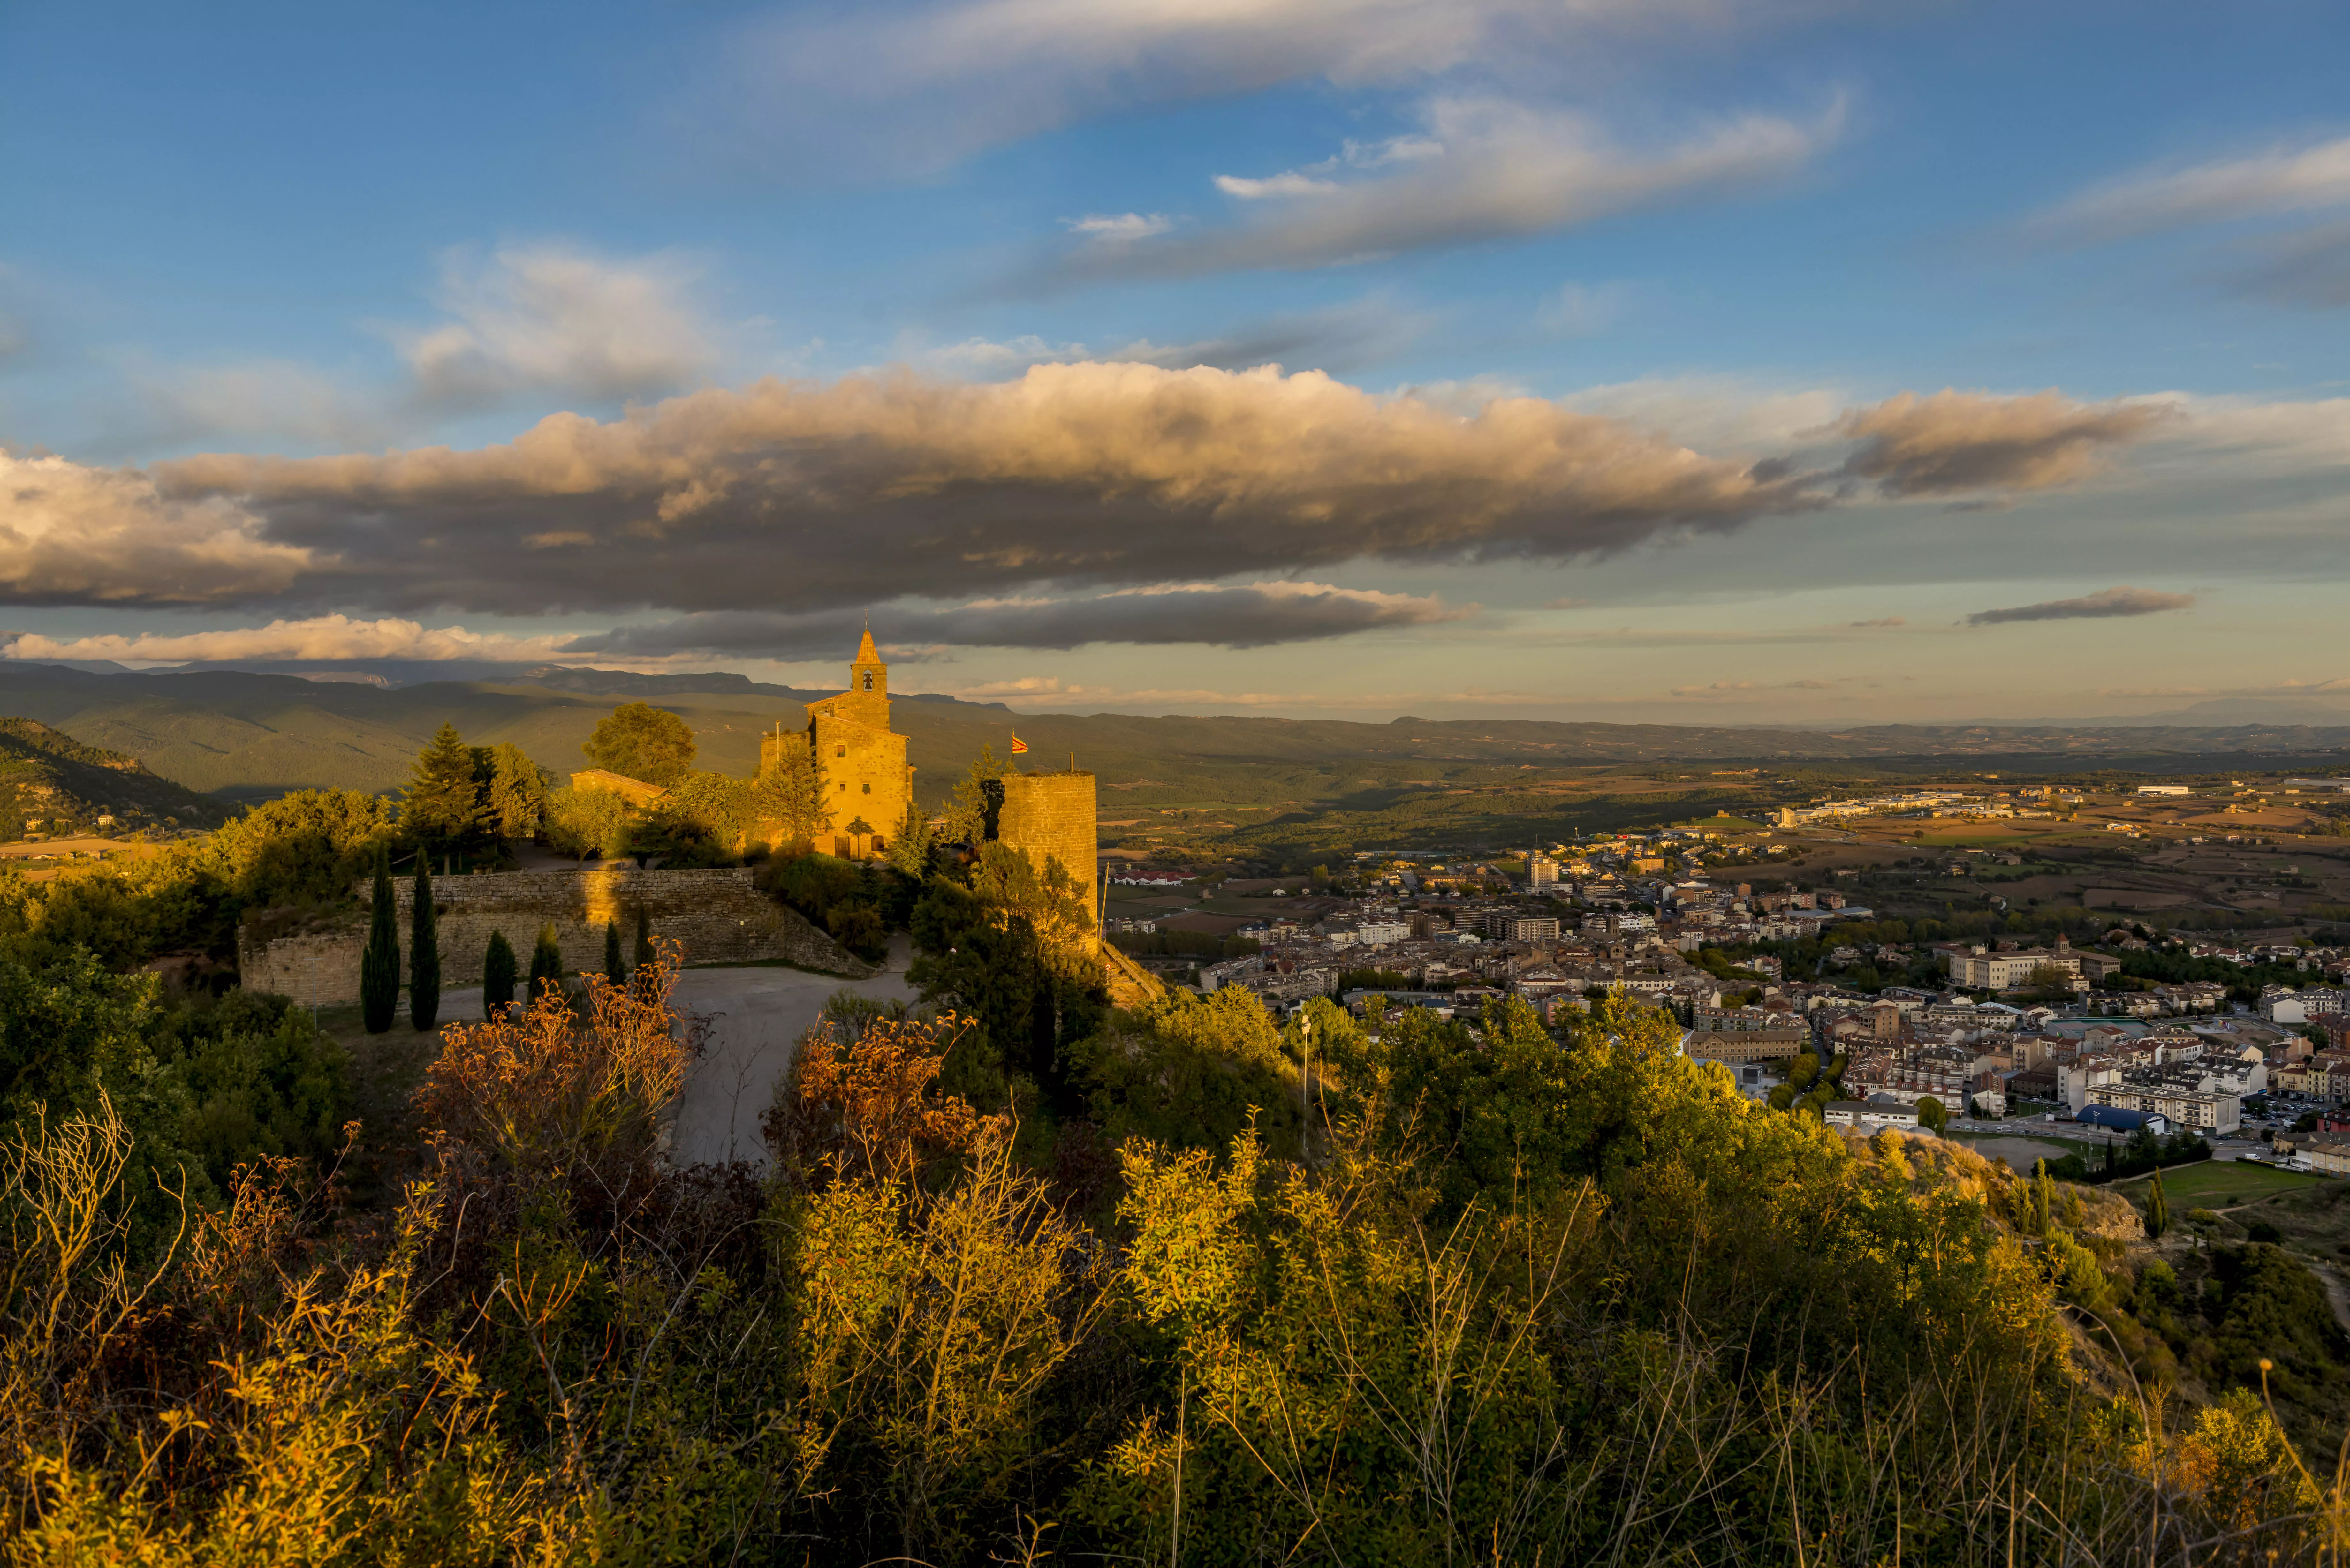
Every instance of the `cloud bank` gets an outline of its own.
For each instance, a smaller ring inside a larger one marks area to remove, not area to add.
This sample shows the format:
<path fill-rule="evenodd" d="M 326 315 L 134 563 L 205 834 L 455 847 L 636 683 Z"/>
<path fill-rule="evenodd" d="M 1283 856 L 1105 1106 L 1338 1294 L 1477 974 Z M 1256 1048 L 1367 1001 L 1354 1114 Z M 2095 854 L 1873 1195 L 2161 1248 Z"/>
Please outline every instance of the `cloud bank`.
<path fill-rule="evenodd" d="M 1342 587 L 1309 578 L 1355 562 L 1565 561 L 1852 501 L 2052 487 L 2078 480 L 2171 414 L 2164 405 L 2080 405 L 2052 392 L 2014 399 L 1947 392 L 1849 411 L 1828 432 L 1850 451 L 1820 452 L 1816 427 L 1795 455 L 1707 456 L 1657 428 L 1528 396 L 1375 395 L 1321 374 L 1089 362 L 1041 365 L 998 384 L 941 381 L 908 371 L 697 392 L 605 420 L 557 414 L 509 443 L 302 459 L 220 452 L 135 470 L 91 468 L 54 457 L 0 461 L 0 603 L 262 608 L 276 618 L 228 654 L 185 646 L 57 657 L 504 658 L 463 627 L 427 628 L 425 612 L 615 617 L 609 629 L 516 651 L 519 659 L 592 654 L 662 659 L 703 650 L 789 659 L 829 650 L 866 607 L 888 606 L 901 643 L 1064 649 L 1097 641 L 1246 647 L 1430 624 L 1475 613 L 1429 596 Z"/>
<path fill-rule="evenodd" d="M 2195 601 L 2192 595 L 2155 591 L 2124 586 L 2097 591 L 2080 597 L 1978 612 L 1969 617 L 1967 624 L 1975 626 L 2018 622 L 2084 618 L 2130 618 L 2190 607 Z"/>

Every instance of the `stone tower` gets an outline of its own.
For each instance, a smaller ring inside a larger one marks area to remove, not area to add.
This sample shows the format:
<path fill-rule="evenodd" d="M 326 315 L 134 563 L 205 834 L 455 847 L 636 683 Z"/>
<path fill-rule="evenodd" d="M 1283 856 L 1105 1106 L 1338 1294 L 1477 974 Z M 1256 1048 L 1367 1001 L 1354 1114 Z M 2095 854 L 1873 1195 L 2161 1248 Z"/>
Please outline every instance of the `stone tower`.
<path fill-rule="evenodd" d="M 763 742 L 763 767 L 772 764 L 778 745 L 807 743 L 814 753 L 831 820 L 817 844 L 844 857 L 863 858 L 882 850 L 901 829 L 912 800 L 911 766 L 907 761 L 908 739 L 890 731 L 886 668 L 868 628 L 851 664 L 848 690 L 807 704 L 808 726 L 804 734 L 785 732 Z M 855 831 L 861 821 L 868 832 Z"/>
<path fill-rule="evenodd" d="M 1048 857 L 1056 858 L 1081 888 L 1097 932 L 1100 915 L 1097 880 L 1097 780 L 1092 772 L 1075 771 L 1013 774 L 1003 776 L 1004 797 L 998 821 L 998 841 L 1024 850 L 1041 872 Z"/>

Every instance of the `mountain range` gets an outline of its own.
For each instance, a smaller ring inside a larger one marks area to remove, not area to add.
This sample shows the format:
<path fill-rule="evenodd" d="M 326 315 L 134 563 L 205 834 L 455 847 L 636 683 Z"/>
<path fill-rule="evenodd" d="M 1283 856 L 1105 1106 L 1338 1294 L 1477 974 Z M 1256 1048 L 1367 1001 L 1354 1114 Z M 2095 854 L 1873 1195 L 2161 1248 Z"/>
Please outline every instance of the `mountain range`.
<path fill-rule="evenodd" d="M 1264 804 L 1326 800 L 1370 787 L 1500 780 L 1531 767 L 1674 763 L 1815 763 L 1852 769 L 1919 773 L 2001 760 L 2021 770 L 2350 766 L 2350 726 L 2294 723 L 2072 725 L 1870 725 L 1835 730 L 1403 718 L 1386 723 L 1260 717 L 1035 713 L 932 694 L 898 697 L 893 724 L 909 737 L 920 799 L 940 802 L 984 743 L 1004 758 L 1015 726 L 1036 767 L 1076 762 L 1134 801 L 1196 798 Z M 584 765 L 580 745 L 616 702 L 641 699 L 677 712 L 695 729 L 701 765 L 748 775 L 763 732 L 804 723 L 802 705 L 827 693 L 755 682 L 739 674 L 649 675 L 553 666 L 520 670 L 510 678 L 396 685 L 231 670 L 139 672 L 0 661 L 0 713 L 18 714 L 91 746 L 142 760 L 161 779 L 233 800 L 265 798 L 295 787 L 399 788 L 418 750 L 445 720 L 476 745 L 511 741 L 558 774 Z"/>

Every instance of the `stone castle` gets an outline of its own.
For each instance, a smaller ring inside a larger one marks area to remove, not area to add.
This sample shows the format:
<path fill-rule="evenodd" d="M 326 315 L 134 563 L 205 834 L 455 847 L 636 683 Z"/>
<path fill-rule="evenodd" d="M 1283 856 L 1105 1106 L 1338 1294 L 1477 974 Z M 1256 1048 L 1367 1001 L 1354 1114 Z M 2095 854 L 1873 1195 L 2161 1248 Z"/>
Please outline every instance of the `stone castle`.
<path fill-rule="evenodd" d="M 864 858 L 886 849 L 914 807 L 907 738 L 890 731 L 887 670 L 868 628 L 851 664 L 848 690 L 806 704 L 808 722 L 806 732 L 780 732 L 762 741 L 761 771 L 775 765 L 785 746 L 807 744 L 814 755 L 831 812 L 830 852 L 846 858 Z M 1073 768 L 1065 772 L 1014 773 L 1003 777 L 1004 794 L 997 821 L 997 840 L 1025 851 L 1041 869 L 1049 857 L 1059 859 L 1069 875 L 1085 888 L 1088 909 L 1097 925 L 1100 913 L 1095 871 L 1097 857 L 1097 793 L 1095 774 Z"/>

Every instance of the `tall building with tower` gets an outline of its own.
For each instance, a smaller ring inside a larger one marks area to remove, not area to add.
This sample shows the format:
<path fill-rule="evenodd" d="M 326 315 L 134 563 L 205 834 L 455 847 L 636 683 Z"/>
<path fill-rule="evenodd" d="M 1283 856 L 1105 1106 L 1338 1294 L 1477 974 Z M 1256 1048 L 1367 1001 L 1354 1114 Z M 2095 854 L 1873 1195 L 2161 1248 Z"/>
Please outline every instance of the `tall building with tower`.
<path fill-rule="evenodd" d="M 880 851 L 901 830 L 912 800 L 912 766 L 907 760 L 908 741 L 890 730 L 888 671 L 868 628 L 851 664 L 847 690 L 805 705 L 808 721 L 806 732 L 782 732 L 762 740 L 762 771 L 775 764 L 784 746 L 808 745 L 812 750 L 830 814 L 829 851 L 844 857 L 862 858 Z"/>

